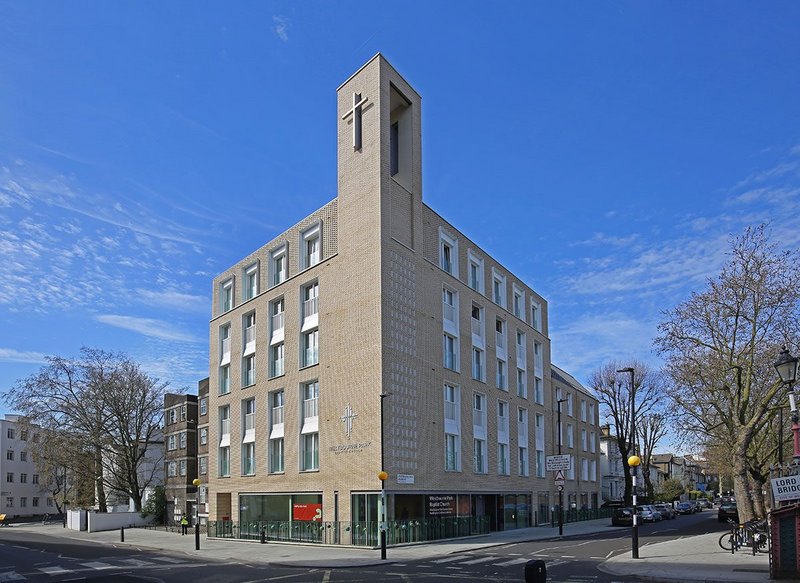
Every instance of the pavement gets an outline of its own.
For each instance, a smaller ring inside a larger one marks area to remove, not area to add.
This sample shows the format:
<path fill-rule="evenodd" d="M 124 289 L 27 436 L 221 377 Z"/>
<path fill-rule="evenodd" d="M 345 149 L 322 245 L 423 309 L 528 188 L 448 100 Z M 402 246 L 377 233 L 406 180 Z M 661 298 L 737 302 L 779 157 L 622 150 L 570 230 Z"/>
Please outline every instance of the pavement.
<path fill-rule="evenodd" d="M 84 540 L 174 554 L 179 553 L 209 560 L 310 568 L 356 568 L 439 558 L 456 553 L 465 553 L 515 543 L 558 538 L 558 528 L 538 527 L 493 533 L 469 538 L 412 545 L 388 547 L 386 561 L 381 560 L 379 550 L 340 546 L 308 545 L 270 542 L 263 545 L 256 541 L 239 541 L 201 537 L 201 550 L 196 551 L 193 533 L 186 536 L 161 530 L 134 528 L 125 529 L 125 543 L 120 542 L 119 530 L 94 533 L 67 530 L 60 525 L 23 524 L 11 526 L 55 537 Z M 740 551 L 734 554 L 722 550 L 717 543 L 721 532 L 683 537 L 667 542 L 641 544 L 638 559 L 632 559 L 629 551 L 613 557 L 600 564 L 599 568 L 609 574 L 655 581 L 669 581 L 715 583 L 765 583 L 769 581 L 769 555 Z M 609 518 L 564 525 L 564 537 L 610 532 L 621 533 L 625 528 L 610 526 Z"/>

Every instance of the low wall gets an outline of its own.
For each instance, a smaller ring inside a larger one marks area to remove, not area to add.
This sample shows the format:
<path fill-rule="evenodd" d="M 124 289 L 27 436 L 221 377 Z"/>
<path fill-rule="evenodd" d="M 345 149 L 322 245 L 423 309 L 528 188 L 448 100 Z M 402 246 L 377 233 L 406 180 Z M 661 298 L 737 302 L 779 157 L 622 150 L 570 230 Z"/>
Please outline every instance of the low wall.
<path fill-rule="evenodd" d="M 95 532 L 113 530 L 123 527 L 140 526 L 150 524 L 153 520 L 152 515 L 142 519 L 140 514 L 136 512 L 122 512 L 106 513 L 88 512 L 88 532 Z"/>
<path fill-rule="evenodd" d="M 87 530 L 87 511 L 79 509 L 80 510 L 68 510 L 67 515 L 67 528 L 74 530 L 83 531 Z"/>

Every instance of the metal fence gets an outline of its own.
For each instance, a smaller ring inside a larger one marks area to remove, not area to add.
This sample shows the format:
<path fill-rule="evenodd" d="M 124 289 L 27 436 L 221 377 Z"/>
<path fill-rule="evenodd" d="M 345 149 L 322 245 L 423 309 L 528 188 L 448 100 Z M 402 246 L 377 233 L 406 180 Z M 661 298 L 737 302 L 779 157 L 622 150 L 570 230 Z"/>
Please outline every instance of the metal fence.
<path fill-rule="evenodd" d="M 260 540 L 263 535 L 266 542 L 272 541 L 310 543 L 375 547 L 379 545 L 380 522 L 286 521 L 258 521 L 241 523 L 234 521 L 208 521 L 208 535 L 212 537 L 241 539 Z M 392 545 L 463 537 L 489 533 L 489 519 L 485 517 L 448 517 L 398 521 L 388 521 L 387 526 L 387 544 Z"/>

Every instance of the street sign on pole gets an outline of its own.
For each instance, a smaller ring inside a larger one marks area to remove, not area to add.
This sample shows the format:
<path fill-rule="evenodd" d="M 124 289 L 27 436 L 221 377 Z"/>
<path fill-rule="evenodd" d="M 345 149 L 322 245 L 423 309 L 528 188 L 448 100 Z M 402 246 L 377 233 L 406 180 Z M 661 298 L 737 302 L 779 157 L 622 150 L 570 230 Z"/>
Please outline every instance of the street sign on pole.
<path fill-rule="evenodd" d="M 546 471 L 569 470 L 571 467 L 571 455 L 567 454 L 562 455 L 556 455 L 546 456 Z"/>

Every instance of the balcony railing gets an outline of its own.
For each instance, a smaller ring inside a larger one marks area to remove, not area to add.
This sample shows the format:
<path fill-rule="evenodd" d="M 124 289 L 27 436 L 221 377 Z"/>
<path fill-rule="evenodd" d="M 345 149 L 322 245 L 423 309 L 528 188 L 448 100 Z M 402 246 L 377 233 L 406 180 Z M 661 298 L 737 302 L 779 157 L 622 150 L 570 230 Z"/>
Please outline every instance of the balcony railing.
<path fill-rule="evenodd" d="M 255 341 L 255 337 L 256 329 L 254 325 L 246 328 L 244 332 L 245 340 L 245 345 Z"/>
<path fill-rule="evenodd" d="M 444 320 L 452 322 L 456 322 L 456 310 L 454 306 L 447 303 L 443 301 L 443 316 Z"/>
<path fill-rule="evenodd" d="M 231 349 L 230 347 L 231 343 L 230 341 L 230 337 L 222 339 L 222 353 L 225 354 L 229 354 Z"/>
<path fill-rule="evenodd" d="M 477 427 L 486 428 L 486 416 L 484 411 L 478 410 L 473 410 L 473 426 Z"/>
<path fill-rule="evenodd" d="M 255 413 L 249 413 L 245 415 L 245 422 L 244 427 L 245 431 L 254 430 L 255 426 Z"/>
<path fill-rule="evenodd" d="M 457 414 L 457 406 L 455 402 L 449 401 L 445 401 L 445 419 L 455 421 L 458 419 Z"/>
<path fill-rule="evenodd" d="M 303 314 L 305 318 L 307 318 L 318 313 L 318 297 L 313 297 L 304 301 L 303 306 Z"/>
<path fill-rule="evenodd" d="M 482 335 L 482 325 L 481 321 L 473 318 L 471 320 L 471 330 L 473 335 L 480 336 Z"/>
<path fill-rule="evenodd" d="M 309 418 L 318 417 L 318 398 L 304 400 L 303 406 L 303 410 L 304 418 Z"/>
<path fill-rule="evenodd" d="M 453 370 L 457 369 L 456 368 L 456 357 L 455 352 L 444 352 L 444 367 Z"/>
<path fill-rule="evenodd" d="M 517 345 L 517 358 L 518 362 L 525 362 L 526 358 L 526 353 L 525 346 L 523 345 Z"/>
<path fill-rule="evenodd" d="M 280 312 L 272 315 L 272 329 L 273 333 L 282 330 L 284 327 L 284 312 Z"/>
<path fill-rule="evenodd" d="M 506 338 L 505 334 L 500 333 L 496 331 L 496 344 L 498 349 L 506 350 Z"/>
<path fill-rule="evenodd" d="M 303 362 L 304 366 L 308 366 L 313 365 L 318 363 L 318 348 L 314 347 L 304 349 L 304 357 Z"/>
<path fill-rule="evenodd" d="M 507 433 L 508 431 L 509 426 L 509 422 L 508 417 L 498 417 L 498 432 Z"/>
<path fill-rule="evenodd" d="M 284 358 L 279 359 L 275 360 L 271 363 L 271 368 L 270 373 L 272 377 L 280 376 L 284 374 Z"/>
<path fill-rule="evenodd" d="M 271 420 L 272 425 L 278 425 L 284 423 L 284 406 L 282 406 L 272 407 Z"/>

